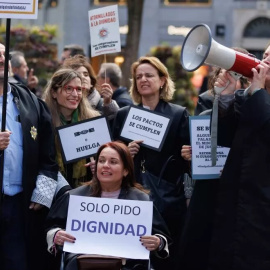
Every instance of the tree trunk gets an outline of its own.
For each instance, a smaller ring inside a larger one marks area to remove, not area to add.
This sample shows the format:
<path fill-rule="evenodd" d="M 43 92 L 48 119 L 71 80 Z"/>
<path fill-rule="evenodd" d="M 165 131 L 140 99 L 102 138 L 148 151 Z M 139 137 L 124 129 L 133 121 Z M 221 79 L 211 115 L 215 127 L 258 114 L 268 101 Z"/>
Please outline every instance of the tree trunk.
<path fill-rule="evenodd" d="M 123 85 L 129 88 L 130 86 L 130 82 L 131 74 L 130 69 L 133 62 L 137 60 L 138 56 L 138 52 L 140 40 L 141 25 L 144 0 L 127 0 L 128 14 L 128 32 L 126 40 L 126 45 L 124 49 L 124 58 L 125 60 L 122 66 L 123 76 Z"/>

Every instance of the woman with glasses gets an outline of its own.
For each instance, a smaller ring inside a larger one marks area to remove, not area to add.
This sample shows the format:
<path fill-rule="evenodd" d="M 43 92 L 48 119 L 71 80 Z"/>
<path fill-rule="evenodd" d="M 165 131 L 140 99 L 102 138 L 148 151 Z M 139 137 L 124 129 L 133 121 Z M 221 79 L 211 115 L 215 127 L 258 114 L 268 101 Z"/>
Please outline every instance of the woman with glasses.
<path fill-rule="evenodd" d="M 92 67 L 89 63 L 87 58 L 81 55 L 76 55 L 73 57 L 68 58 L 63 62 L 63 67 L 72 69 L 78 72 L 81 76 L 83 80 L 83 86 L 86 90 L 87 94 L 87 98 L 91 106 L 109 119 L 113 119 L 119 108 L 115 100 L 112 100 L 113 91 L 111 87 L 108 83 L 103 83 L 100 87 L 100 92 L 96 90 L 95 86 L 96 86 L 97 81 L 95 73 Z"/>
<path fill-rule="evenodd" d="M 71 69 L 61 68 L 55 72 L 45 88 L 44 95 L 44 99 L 48 106 L 52 116 L 54 128 L 62 126 L 98 116 L 100 113 L 90 107 L 88 103 L 85 90 L 82 86 L 82 78 L 79 73 Z M 61 152 L 59 139 L 55 135 L 56 141 L 56 156 L 60 171 L 66 179 L 71 187 L 74 188 L 78 186 L 82 182 L 88 181 L 91 177 L 90 169 L 84 166 L 87 163 L 85 159 L 64 165 Z"/>

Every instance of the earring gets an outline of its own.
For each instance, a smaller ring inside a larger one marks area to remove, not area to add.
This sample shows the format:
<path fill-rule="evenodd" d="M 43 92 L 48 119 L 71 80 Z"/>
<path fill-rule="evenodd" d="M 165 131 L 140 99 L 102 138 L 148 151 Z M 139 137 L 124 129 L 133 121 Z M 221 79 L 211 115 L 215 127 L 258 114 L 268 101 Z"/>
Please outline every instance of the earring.
<path fill-rule="evenodd" d="M 161 91 L 163 88 L 163 86 L 160 86 Z"/>

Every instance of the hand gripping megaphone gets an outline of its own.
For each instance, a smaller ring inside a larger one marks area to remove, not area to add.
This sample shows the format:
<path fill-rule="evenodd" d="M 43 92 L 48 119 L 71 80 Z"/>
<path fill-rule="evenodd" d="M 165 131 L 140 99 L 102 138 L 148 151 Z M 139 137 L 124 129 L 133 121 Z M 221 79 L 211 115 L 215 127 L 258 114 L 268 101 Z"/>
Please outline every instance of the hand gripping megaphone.
<path fill-rule="evenodd" d="M 261 62 L 253 56 L 242 53 L 226 47 L 222 45 L 215 41 L 212 37 L 211 31 L 208 25 L 204 24 L 198 24 L 190 30 L 184 41 L 182 48 L 181 55 L 181 63 L 183 67 L 186 71 L 193 71 L 199 68 L 201 65 L 206 64 L 219 67 L 225 69 L 229 71 L 233 71 L 242 75 L 248 77 L 252 78 L 253 76 L 251 69 L 255 67 Z"/>

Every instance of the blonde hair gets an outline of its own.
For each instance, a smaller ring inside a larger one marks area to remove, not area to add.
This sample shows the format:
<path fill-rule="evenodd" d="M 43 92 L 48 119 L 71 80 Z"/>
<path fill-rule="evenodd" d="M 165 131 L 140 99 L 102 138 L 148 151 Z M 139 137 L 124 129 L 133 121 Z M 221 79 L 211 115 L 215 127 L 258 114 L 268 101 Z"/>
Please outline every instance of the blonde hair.
<path fill-rule="evenodd" d="M 158 58 L 154 57 L 140 57 L 137 62 L 134 62 L 131 67 L 132 80 L 130 89 L 129 91 L 131 96 L 134 101 L 135 102 L 139 104 L 142 102 L 142 98 L 138 91 L 136 81 L 136 71 L 139 66 L 146 63 L 149 64 L 155 68 L 158 72 L 160 78 L 162 77 L 165 79 L 163 87 L 160 90 L 160 99 L 162 99 L 165 101 L 170 101 L 173 97 L 175 91 L 175 87 L 174 83 L 170 77 L 170 76 L 166 67 L 165 66 Z"/>
<path fill-rule="evenodd" d="M 60 107 L 57 101 L 53 96 L 53 92 L 56 92 L 60 88 L 64 86 L 74 79 L 78 78 L 82 81 L 80 74 L 73 70 L 68 68 L 61 68 L 55 72 L 48 83 L 45 88 L 43 97 L 51 113 L 54 127 L 61 126 L 60 113 Z M 90 118 L 101 115 L 97 111 L 92 108 L 91 107 L 86 97 L 86 93 L 83 92 L 82 98 L 78 106 L 78 116 L 79 120 L 84 120 Z"/>

